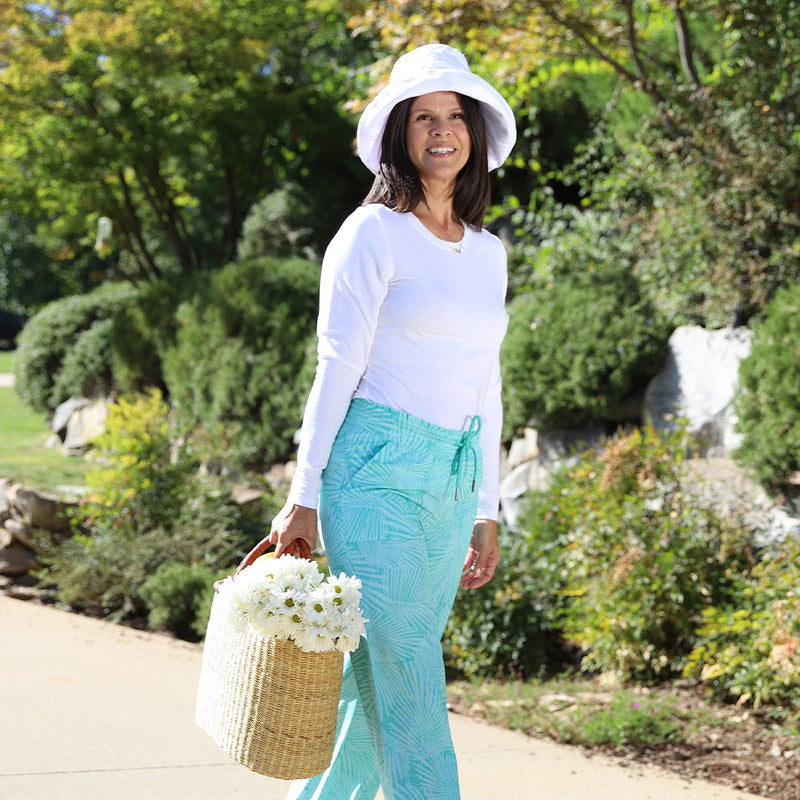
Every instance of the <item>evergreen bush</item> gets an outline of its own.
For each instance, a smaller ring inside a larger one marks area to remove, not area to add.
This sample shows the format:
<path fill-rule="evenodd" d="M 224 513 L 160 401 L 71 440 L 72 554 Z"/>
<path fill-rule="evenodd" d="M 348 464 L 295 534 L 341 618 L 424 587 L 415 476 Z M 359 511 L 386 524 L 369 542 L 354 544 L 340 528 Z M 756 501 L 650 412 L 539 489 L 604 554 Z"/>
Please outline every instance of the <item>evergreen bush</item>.
<path fill-rule="evenodd" d="M 315 256 L 313 245 L 313 230 L 309 224 L 311 217 L 310 203 L 303 197 L 301 189 L 295 184 L 287 184 L 266 196 L 252 207 L 243 225 L 241 237 L 237 249 L 238 258 L 242 260 L 262 256 L 284 257 L 295 256 L 310 258 Z"/>
<path fill-rule="evenodd" d="M 106 321 L 111 319 L 135 297 L 136 289 L 130 283 L 105 285 L 87 294 L 67 297 L 48 304 L 30 319 L 18 338 L 18 348 L 15 360 L 15 389 L 25 403 L 37 411 L 51 411 L 74 394 L 90 393 L 93 388 L 100 388 L 104 394 L 112 386 L 111 350 L 106 337 L 110 334 L 111 327 Z M 79 351 L 68 359 L 68 353 L 77 346 Z"/>
<path fill-rule="evenodd" d="M 183 638 L 203 638 L 208 618 L 197 620 L 208 598 L 213 597 L 213 584 L 224 577 L 226 573 L 215 572 L 208 564 L 187 564 L 170 561 L 162 563 L 142 585 L 139 594 L 149 609 L 148 624 L 152 629 L 169 631 Z"/>
<path fill-rule="evenodd" d="M 121 392 L 128 393 L 142 392 L 151 387 L 157 387 L 166 392 L 163 374 L 163 358 L 166 351 L 174 342 L 177 330 L 176 308 L 186 299 L 191 297 L 206 274 L 201 273 L 191 277 L 170 278 L 140 283 L 135 297 L 114 315 L 111 342 L 114 376 L 115 382 Z"/>
<path fill-rule="evenodd" d="M 164 359 L 164 375 L 171 402 L 181 420 L 193 429 L 200 427 L 213 456 L 230 467 L 261 469 L 293 452 L 292 438 L 302 418 L 302 406 L 312 381 L 315 362 L 314 323 L 317 315 L 319 266 L 299 259 L 280 260 L 264 258 L 234 263 L 209 276 L 206 285 L 177 310 L 178 327 L 174 344 L 167 349 Z"/>
<path fill-rule="evenodd" d="M 640 296 L 635 278 L 621 268 L 617 272 L 602 270 L 578 272 L 546 282 L 540 281 L 514 298 L 509 307 L 510 320 L 502 358 L 505 407 L 505 435 L 510 439 L 517 430 L 532 422 L 539 427 L 575 428 L 590 423 L 620 423 L 638 420 L 640 400 L 649 379 L 661 368 L 666 352 L 669 331 L 652 305 Z"/>
<path fill-rule="evenodd" d="M 111 335 L 114 324 L 112 317 L 95 321 L 91 326 L 80 332 L 71 347 L 65 352 L 61 367 L 58 371 L 53 389 L 53 395 L 57 397 L 100 397 L 109 396 L 115 388 L 113 372 L 113 355 L 111 347 Z"/>
<path fill-rule="evenodd" d="M 468 677 L 502 677 L 529 678 L 557 668 L 567 656 L 560 630 L 560 617 L 567 600 L 563 592 L 567 580 L 560 563 L 563 535 L 554 517 L 555 525 L 545 525 L 534 534 L 521 530 L 513 533 L 501 526 L 500 534 L 502 558 L 491 582 L 475 590 L 459 590 L 443 638 L 445 665 Z M 569 478 L 560 475 L 556 482 L 566 490 Z"/>
<path fill-rule="evenodd" d="M 751 353 L 740 363 L 738 392 L 735 402 L 739 430 L 744 437 L 736 455 L 739 461 L 753 468 L 758 479 L 771 490 L 779 491 L 792 473 L 800 469 L 800 334 L 800 285 L 782 289 L 769 306 L 764 319 L 752 325 L 753 339 Z"/>

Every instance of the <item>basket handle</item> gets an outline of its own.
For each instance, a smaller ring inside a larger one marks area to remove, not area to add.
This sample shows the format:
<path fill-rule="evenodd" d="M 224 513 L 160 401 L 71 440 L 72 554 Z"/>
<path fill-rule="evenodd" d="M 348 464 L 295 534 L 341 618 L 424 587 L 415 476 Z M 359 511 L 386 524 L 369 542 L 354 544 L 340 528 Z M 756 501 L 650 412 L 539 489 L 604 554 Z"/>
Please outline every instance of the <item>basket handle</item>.
<path fill-rule="evenodd" d="M 311 553 L 309 544 L 303 538 L 296 538 L 288 545 L 283 553 L 306 560 L 311 561 Z M 216 592 L 223 581 L 217 581 L 213 586 Z M 233 572 L 234 576 L 239 570 L 239 568 Z"/>
<path fill-rule="evenodd" d="M 311 553 L 309 545 L 303 538 L 297 538 L 288 545 L 284 551 L 284 554 L 286 554 L 310 561 L 311 559 Z"/>

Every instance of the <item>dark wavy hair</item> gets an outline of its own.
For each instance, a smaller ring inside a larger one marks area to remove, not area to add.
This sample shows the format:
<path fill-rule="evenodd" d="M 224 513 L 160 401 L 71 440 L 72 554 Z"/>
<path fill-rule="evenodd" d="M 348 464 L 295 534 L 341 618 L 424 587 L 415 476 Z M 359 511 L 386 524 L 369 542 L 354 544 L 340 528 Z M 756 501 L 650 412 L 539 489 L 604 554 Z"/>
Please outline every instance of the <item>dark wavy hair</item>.
<path fill-rule="evenodd" d="M 380 203 L 401 212 L 412 212 L 425 199 L 423 187 L 416 169 L 409 158 L 406 139 L 406 128 L 411 106 L 416 98 L 409 98 L 398 103 L 389 114 L 381 143 L 381 160 L 380 169 L 363 204 Z M 488 168 L 487 139 L 485 125 L 479 102 L 469 97 L 459 94 L 459 100 L 463 109 L 471 144 L 470 158 L 457 176 L 453 197 L 454 214 L 459 218 L 480 231 L 490 199 L 490 178 Z"/>

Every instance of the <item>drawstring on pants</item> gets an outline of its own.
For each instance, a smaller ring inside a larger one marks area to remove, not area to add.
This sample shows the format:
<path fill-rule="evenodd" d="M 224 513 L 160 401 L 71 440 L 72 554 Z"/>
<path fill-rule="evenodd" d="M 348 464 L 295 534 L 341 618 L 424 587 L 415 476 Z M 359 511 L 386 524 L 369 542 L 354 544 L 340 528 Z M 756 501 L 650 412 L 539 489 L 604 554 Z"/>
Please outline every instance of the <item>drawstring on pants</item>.
<path fill-rule="evenodd" d="M 478 459 L 476 447 L 480 445 L 476 443 L 481 429 L 481 421 L 480 416 L 476 415 L 472 417 L 469 428 L 464 434 L 455 457 L 454 466 L 454 470 L 456 477 L 455 500 L 459 500 L 459 487 L 461 483 L 464 467 L 465 455 L 468 451 L 471 454 L 473 463 L 473 475 L 471 487 L 471 491 L 475 492 L 478 464 Z"/>

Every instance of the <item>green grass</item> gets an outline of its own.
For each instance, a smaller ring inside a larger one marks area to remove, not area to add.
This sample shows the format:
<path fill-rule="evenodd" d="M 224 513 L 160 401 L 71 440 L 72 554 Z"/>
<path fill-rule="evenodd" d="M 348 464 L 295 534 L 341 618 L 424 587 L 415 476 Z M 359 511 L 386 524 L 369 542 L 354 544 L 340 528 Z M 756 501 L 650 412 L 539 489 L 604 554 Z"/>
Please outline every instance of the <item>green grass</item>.
<path fill-rule="evenodd" d="M 12 370 L 12 368 L 14 353 L 10 351 L 0 351 L 0 373 L 8 372 L 9 374 Z"/>
<path fill-rule="evenodd" d="M 23 404 L 12 388 L 0 388 L 0 477 L 7 478 L 37 489 L 59 492 L 64 487 L 82 486 L 88 465 L 84 458 L 64 455 L 59 448 L 52 449 L 44 446 L 51 433 L 47 425 L 46 414 L 34 412 Z M 2 352 L 0 356 L 0 372 L 10 371 L 10 354 Z"/>
<path fill-rule="evenodd" d="M 448 701 L 464 711 L 481 717 L 492 724 L 520 731 L 533 736 L 546 736 L 561 742 L 589 746 L 609 745 L 613 746 L 630 745 L 637 746 L 657 743 L 682 741 L 696 723 L 695 715 L 679 713 L 674 698 L 661 696 L 656 692 L 647 694 L 631 689 L 618 688 L 604 692 L 590 681 L 572 678 L 548 681 L 508 682 L 483 681 L 479 682 L 457 681 L 448 684 Z"/>

